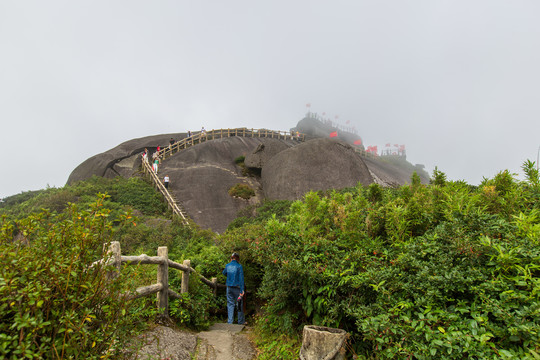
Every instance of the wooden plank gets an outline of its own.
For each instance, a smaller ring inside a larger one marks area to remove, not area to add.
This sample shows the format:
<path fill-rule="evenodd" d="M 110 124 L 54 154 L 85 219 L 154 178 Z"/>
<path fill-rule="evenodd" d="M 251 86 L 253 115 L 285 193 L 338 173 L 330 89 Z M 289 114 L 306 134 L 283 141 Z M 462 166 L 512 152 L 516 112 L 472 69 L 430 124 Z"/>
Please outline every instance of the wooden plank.
<path fill-rule="evenodd" d="M 160 284 L 154 284 L 149 286 L 141 287 L 137 288 L 134 293 L 132 293 L 128 295 L 128 299 L 134 299 L 139 298 L 144 296 L 153 295 L 151 294 L 157 293 L 162 289 L 162 285 Z"/>
<path fill-rule="evenodd" d="M 160 264 L 164 262 L 163 258 L 159 256 L 152 256 L 152 257 L 145 254 L 141 254 L 143 255 L 135 256 L 121 256 L 121 263 L 124 264 L 128 263 L 132 265 L 145 264 Z"/>

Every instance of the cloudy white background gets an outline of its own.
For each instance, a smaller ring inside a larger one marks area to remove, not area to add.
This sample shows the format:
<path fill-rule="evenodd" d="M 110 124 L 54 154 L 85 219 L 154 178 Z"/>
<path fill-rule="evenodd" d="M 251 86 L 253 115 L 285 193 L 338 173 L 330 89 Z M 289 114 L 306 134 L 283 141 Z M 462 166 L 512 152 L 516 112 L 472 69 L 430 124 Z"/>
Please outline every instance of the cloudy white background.
<path fill-rule="evenodd" d="M 71 171 L 84 160 L 130 139 L 150 135 L 191 130 L 241 127 L 289 130 L 305 115 L 307 102 L 313 104 L 310 109 L 356 126 L 366 145 L 405 144 L 409 162 L 425 164 L 430 174 L 436 165 L 452 179 L 476 184 L 504 169 L 520 174 L 520 166 L 527 158 L 535 161 L 540 143 L 540 0 L 297 0 L 249 1 L 239 0 L 155 1 L 115 0 L 0 0 L 0 113 L 3 162 L 0 172 L 0 197 L 51 186 L 63 187 Z"/>

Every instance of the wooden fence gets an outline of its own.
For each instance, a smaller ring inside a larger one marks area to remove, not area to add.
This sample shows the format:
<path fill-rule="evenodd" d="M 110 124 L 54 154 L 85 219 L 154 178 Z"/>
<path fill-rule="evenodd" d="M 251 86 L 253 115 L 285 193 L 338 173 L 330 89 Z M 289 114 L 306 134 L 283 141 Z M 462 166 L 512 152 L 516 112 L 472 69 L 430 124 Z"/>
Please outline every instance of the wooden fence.
<path fill-rule="evenodd" d="M 305 134 L 300 133 L 296 134 L 291 132 L 262 129 L 234 128 L 236 129 L 221 129 L 215 130 L 194 132 L 191 136 L 180 140 L 169 146 L 165 147 L 159 151 L 159 156 L 164 159 L 181 150 L 208 140 L 212 140 L 217 139 L 235 136 L 248 137 L 271 138 L 286 140 L 290 140 L 305 141 Z"/>
<path fill-rule="evenodd" d="M 112 241 L 108 250 L 110 257 L 108 264 L 114 265 L 116 270 L 108 276 L 112 277 L 116 277 L 120 271 L 122 264 L 132 265 L 147 264 L 158 265 L 157 278 L 157 283 L 150 285 L 137 288 L 133 293 L 128 294 L 128 299 L 133 299 L 157 293 L 157 303 L 159 315 L 168 316 L 168 303 L 169 297 L 178 298 L 182 298 L 182 296 L 170 288 L 168 281 L 170 268 L 182 271 L 181 288 L 179 293 L 188 293 L 190 273 L 194 273 L 199 277 L 201 281 L 212 289 L 215 296 L 218 288 L 226 288 L 225 285 L 217 283 L 217 277 L 210 280 L 199 274 L 190 266 L 190 260 L 184 260 L 182 264 L 176 263 L 168 258 L 168 247 L 158 247 L 157 256 L 149 256 L 145 254 L 137 256 L 122 256 L 120 244 L 118 241 Z"/>

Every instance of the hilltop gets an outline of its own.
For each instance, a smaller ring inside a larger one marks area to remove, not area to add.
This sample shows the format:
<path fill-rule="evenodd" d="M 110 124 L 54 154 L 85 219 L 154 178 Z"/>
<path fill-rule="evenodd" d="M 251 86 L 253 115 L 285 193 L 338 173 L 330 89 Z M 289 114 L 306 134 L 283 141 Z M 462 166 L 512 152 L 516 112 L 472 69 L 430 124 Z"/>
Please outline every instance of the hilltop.
<path fill-rule="evenodd" d="M 251 205 L 258 205 L 264 200 L 297 200 L 309 191 L 336 189 L 356 186 L 359 182 L 365 185 L 377 183 L 387 187 L 396 187 L 410 182 L 411 174 L 416 171 L 424 184 L 429 181 L 429 175 L 419 166 L 408 163 L 404 157 L 386 157 L 366 156 L 363 146 L 352 145 L 358 135 L 340 130 L 337 137 L 330 139 L 328 133 L 337 129 L 316 119 L 305 117 L 290 133 L 302 132 L 304 141 L 300 141 L 295 137 L 284 138 L 236 136 L 205 141 L 185 149 L 164 160 L 160 166 L 159 175 L 161 179 L 167 174 L 171 180 L 170 191 L 191 218 L 202 227 L 221 233 L 225 230 L 230 222 L 236 218 L 239 211 Z M 170 133 L 129 140 L 105 152 L 89 158 L 72 171 L 67 183 L 72 184 L 95 175 L 108 178 L 119 176 L 128 178 L 140 175 L 141 154 L 146 147 L 153 154 L 158 146 L 167 147 L 171 138 L 177 141 L 188 138 L 187 133 Z M 252 194 L 249 198 L 231 195 L 229 191 L 239 183 L 251 188 Z"/>

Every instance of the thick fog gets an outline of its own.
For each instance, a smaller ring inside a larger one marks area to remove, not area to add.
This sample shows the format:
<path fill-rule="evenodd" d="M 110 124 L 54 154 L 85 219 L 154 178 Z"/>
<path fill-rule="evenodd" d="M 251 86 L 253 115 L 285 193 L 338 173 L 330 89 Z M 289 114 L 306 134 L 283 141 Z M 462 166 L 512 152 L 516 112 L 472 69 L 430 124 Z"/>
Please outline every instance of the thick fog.
<path fill-rule="evenodd" d="M 355 125 L 366 146 L 377 145 L 381 151 L 387 143 L 405 145 L 409 162 L 424 164 L 430 174 L 436 166 L 450 178 L 476 184 L 504 169 L 520 174 L 520 165 L 527 159 L 536 161 L 540 143 L 540 20 L 540 2 L 536 0 L 488 0 L 334 1 L 312 0 L 286 1 L 140 1 L 4 0 L 0 2 L 0 101 L 1 141 L 5 159 L 0 176 L 0 197 L 51 186 L 63 187 L 71 171 L 89 157 L 105 151 L 129 139 L 156 134 L 191 130 L 241 127 L 289 130 L 310 110 L 343 124 Z"/>

